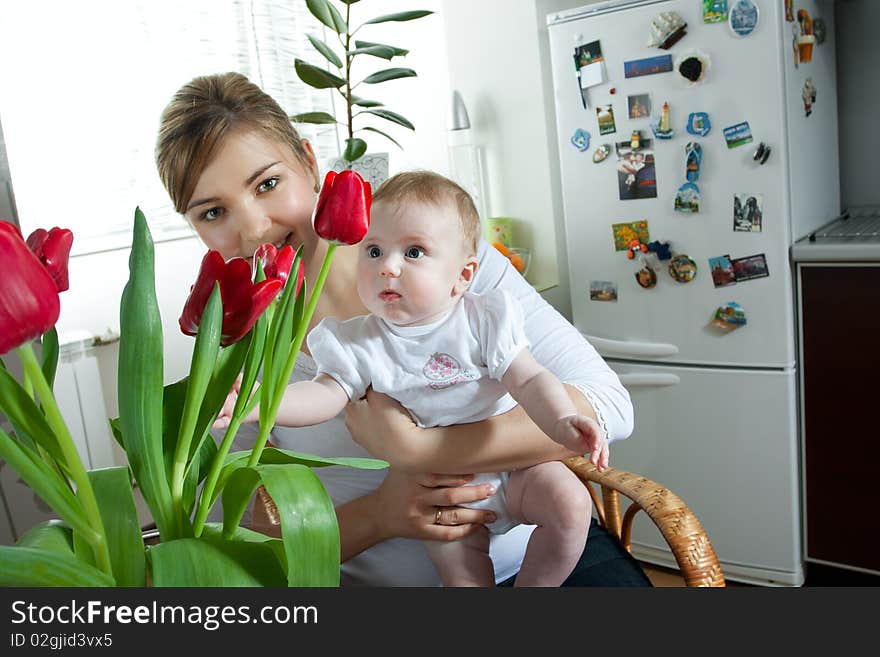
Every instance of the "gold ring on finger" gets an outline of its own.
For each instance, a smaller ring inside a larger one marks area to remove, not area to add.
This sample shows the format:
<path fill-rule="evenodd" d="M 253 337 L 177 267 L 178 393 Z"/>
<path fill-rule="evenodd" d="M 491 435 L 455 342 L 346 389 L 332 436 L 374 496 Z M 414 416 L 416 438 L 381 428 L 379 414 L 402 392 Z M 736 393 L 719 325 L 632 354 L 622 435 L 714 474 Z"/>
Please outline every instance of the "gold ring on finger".
<path fill-rule="evenodd" d="M 442 509 L 438 508 L 435 515 L 434 520 L 434 524 L 440 524 Z"/>

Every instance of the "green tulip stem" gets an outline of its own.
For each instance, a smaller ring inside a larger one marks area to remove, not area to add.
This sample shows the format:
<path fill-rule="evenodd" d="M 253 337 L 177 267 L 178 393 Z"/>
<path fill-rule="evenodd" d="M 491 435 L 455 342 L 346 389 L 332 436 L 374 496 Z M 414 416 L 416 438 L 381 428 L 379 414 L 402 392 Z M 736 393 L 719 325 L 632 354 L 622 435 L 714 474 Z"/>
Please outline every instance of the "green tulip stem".
<path fill-rule="evenodd" d="M 306 335 L 329 271 L 333 256 L 338 245 L 334 242 L 330 242 L 321 268 L 302 318 L 297 328 L 297 332 L 284 367 L 282 371 L 273 382 L 265 382 L 266 385 L 274 385 L 273 393 L 268 421 L 260 424 L 259 435 L 251 453 L 248 463 L 248 467 L 254 467 L 258 464 L 276 416 L 280 402 L 294 366 L 296 359 Z"/>
<path fill-rule="evenodd" d="M 83 536 L 90 544 L 94 553 L 97 567 L 108 574 L 112 574 L 111 559 L 104 526 L 97 501 L 86 471 L 71 435 L 62 416 L 51 388 L 43 375 L 42 370 L 29 342 L 16 348 L 25 371 L 30 378 L 43 407 L 47 422 L 55 433 L 69 472 L 75 486 L 77 496 L 80 500 L 94 534 Z"/>
<path fill-rule="evenodd" d="M 239 428 L 246 413 L 234 412 L 217 453 L 213 461 L 204 486 L 200 495 L 196 514 L 193 524 L 193 531 L 196 538 L 201 536 L 204 526 L 213 503 L 214 493 L 226 457 L 230 450 Z M 236 411 L 238 411 L 238 403 L 236 403 Z"/>

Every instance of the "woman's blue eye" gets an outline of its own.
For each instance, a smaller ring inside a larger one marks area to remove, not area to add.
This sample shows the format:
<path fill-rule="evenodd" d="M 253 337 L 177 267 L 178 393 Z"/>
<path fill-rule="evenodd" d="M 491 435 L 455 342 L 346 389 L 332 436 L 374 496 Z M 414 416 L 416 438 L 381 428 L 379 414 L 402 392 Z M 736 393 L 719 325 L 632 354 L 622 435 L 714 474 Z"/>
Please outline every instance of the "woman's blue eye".
<path fill-rule="evenodd" d="M 277 185 L 279 181 L 278 177 L 271 177 L 260 184 L 257 188 L 258 192 L 265 192 L 274 189 Z"/>
<path fill-rule="evenodd" d="M 420 258 L 425 254 L 422 248 L 416 246 L 412 246 L 407 249 L 405 253 L 405 257 L 412 259 L 418 259 Z"/>
<path fill-rule="evenodd" d="M 370 246 L 367 250 L 368 257 L 373 258 L 377 258 L 381 256 L 382 252 L 380 248 L 376 246 Z"/>

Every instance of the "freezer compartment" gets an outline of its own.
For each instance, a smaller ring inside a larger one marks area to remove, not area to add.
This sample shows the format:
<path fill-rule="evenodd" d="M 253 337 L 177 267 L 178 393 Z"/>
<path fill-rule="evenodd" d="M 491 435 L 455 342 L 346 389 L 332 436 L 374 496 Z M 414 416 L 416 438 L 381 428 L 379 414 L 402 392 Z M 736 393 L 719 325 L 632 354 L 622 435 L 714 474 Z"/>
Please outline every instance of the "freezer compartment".
<path fill-rule="evenodd" d="M 609 361 L 631 394 L 635 410 L 635 431 L 629 439 L 612 444 L 611 466 L 641 474 L 669 488 L 686 502 L 708 533 L 727 579 L 769 585 L 801 585 L 803 577 L 797 456 L 795 371 L 760 371 L 648 365 Z M 638 514 L 634 523 L 632 549 L 635 556 L 646 561 L 674 567 L 676 563 L 657 529 L 645 514 Z"/>

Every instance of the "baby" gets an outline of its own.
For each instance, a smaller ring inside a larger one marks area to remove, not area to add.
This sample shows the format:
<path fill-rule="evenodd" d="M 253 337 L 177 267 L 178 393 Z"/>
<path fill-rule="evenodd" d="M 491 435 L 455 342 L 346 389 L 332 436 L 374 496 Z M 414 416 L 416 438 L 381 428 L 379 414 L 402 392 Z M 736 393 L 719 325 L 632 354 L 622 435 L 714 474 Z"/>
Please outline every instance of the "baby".
<path fill-rule="evenodd" d="M 524 331 L 522 309 L 514 298 L 500 289 L 481 296 L 467 292 L 477 270 L 476 248 L 480 233 L 479 217 L 470 196 L 454 182 L 431 172 L 408 172 L 391 177 L 374 194 L 370 229 L 358 248 L 358 295 L 371 314 L 341 322 L 327 317 L 310 332 L 307 345 L 318 367 L 315 379 L 290 384 L 278 410 L 276 424 L 295 427 L 316 424 L 338 415 L 349 401 L 361 398 L 369 386 L 398 400 L 422 428 L 474 422 L 521 406 L 549 437 L 579 454 L 588 452 L 599 469 L 607 468 L 606 438 L 596 420 L 578 414 L 562 383 L 531 356 Z M 498 519 L 487 527 L 492 533 L 503 533 L 520 523 L 537 524 L 516 582 L 517 586 L 558 586 L 567 578 L 585 548 L 591 508 L 589 493 L 573 473 L 557 460 L 511 472 L 480 475 L 475 483 L 493 482 L 496 494 L 474 505 L 492 509 Z M 495 580 L 489 553 L 489 533 L 484 529 L 458 541 L 425 543 L 444 586 L 494 586 Z"/>

